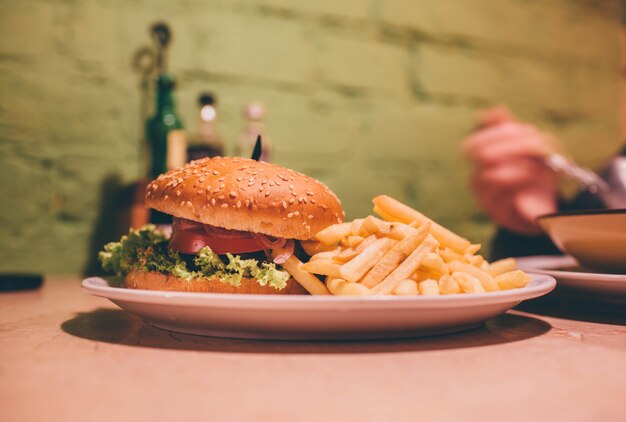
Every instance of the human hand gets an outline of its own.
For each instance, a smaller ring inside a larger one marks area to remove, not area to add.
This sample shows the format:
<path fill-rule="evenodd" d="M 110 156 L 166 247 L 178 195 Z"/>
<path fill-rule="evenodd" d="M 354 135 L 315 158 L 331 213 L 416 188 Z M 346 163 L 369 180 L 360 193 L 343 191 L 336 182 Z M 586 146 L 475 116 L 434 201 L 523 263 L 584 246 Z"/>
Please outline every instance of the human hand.
<path fill-rule="evenodd" d="M 462 148 L 475 164 L 475 169 L 471 185 L 479 204 L 496 224 L 517 233 L 528 235 L 540 234 L 541 230 L 535 221 L 537 216 L 557 211 L 557 187 L 556 178 L 552 170 L 545 165 L 542 158 L 555 151 L 548 136 L 533 126 L 516 121 L 507 109 L 500 107 L 483 112 L 478 119 L 480 128 L 463 141 Z"/>

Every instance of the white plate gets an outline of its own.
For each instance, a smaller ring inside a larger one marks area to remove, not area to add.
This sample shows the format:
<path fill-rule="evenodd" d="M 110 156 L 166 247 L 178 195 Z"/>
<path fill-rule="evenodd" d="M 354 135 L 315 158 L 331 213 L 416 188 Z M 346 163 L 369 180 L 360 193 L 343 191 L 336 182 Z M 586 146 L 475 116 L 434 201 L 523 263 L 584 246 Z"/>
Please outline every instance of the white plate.
<path fill-rule="evenodd" d="M 141 317 L 154 326 L 176 332 L 220 337 L 243 338 L 304 340 L 340 340 L 397 338 L 448 333 L 461 331 L 479 327 L 488 319 L 503 313 L 525 300 L 544 295 L 554 289 L 556 282 L 552 277 L 544 275 L 534 275 L 526 288 L 479 294 L 466 294 L 420 297 L 390 297 L 386 296 L 356 297 L 248 295 L 174 292 L 139 290 L 111 287 L 103 278 L 87 278 L 82 283 L 82 287 L 91 294 L 107 298 L 125 310 Z"/>
<path fill-rule="evenodd" d="M 563 287 L 574 292 L 581 293 L 580 299 L 594 300 L 598 300 L 609 303 L 622 304 L 626 304 L 626 275 L 589 272 L 580 268 L 577 262 L 573 257 L 567 256 L 533 256 L 527 257 L 517 258 L 518 267 L 524 270 L 542 273 L 552 276 L 557 280 L 559 287 Z"/>

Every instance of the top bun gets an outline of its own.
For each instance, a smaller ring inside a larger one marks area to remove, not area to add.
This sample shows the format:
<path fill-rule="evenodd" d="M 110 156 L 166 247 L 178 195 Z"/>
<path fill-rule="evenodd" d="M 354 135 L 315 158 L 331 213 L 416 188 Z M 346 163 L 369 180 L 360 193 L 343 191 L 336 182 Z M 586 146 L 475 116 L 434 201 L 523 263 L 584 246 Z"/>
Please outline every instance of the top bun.
<path fill-rule="evenodd" d="M 343 222 L 344 216 L 339 199 L 327 186 L 316 180 L 293 170 L 265 162 L 242 158 L 214 157 L 193 161 L 181 168 L 162 174 L 147 186 L 146 206 L 171 215 L 226 229 L 255 232 L 277 237 L 305 240 L 312 238 L 315 234 L 330 225 Z"/>

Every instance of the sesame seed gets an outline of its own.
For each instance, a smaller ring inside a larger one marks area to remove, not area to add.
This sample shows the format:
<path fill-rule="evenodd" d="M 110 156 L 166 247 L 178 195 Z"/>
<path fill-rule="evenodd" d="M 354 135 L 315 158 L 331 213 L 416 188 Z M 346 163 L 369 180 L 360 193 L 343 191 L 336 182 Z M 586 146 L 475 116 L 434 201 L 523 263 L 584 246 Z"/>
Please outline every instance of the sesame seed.
<path fill-rule="evenodd" d="M 307 189 L 306 194 L 310 196 L 313 196 L 314 193 L 310 190 Z"/>
<path fill-rule="evenodd" d="M 185 205 L 185 201 L 181 201 L 180 204 L 181 207 Z"/>
<path fill-rule="evenodd" d="M 254 182 L 255 180 L 255 178 L 254 177 L 250 177 L 248 180 L 250 181 L 248 182 Z"/>
<path fill-rule="evenodd" d="M 311 203 L 314 204 L 316 203 L 315 199 L 311 199 Z"/>
<path fill-rule="evenodd" d="M 223 208 L 228 208 L 228 204 L 225 203 L 220 206 Z"/>
<path fill-rule="evenodd" d="M 219 175 L 219 172 L 215 170 L 211 173 L 214 175 Z"/>
<path fill-rule="evenodd" d="M 295 192 L 291 192 L 291 195 L 295 197 L 296 195 L 297 197 L 297 193 Z"/>
<path fill-rule="evenodd" d="M 223 176 L 219 178 L 218 179 L 219 182 L 223 182 L 225 180 L 225 176 Z"/>
<path fill-rule="evenodd" d="M 285 181 L 286 181 L 290 180 L 285 176 L 281 174 L 278 174 L 278 177 Z"/>
<path fill-rule="evenodd" d="M 294 213 L 288 213 L 287 216 L 288 218 L 292 218 L 294 215 Z"/>
<path fill-rule="evenodd" d="M 231 191 L 229 195 L 233 198 L 236 198 L 237 197 L 237 193 L 233 191 Z"/>
<path fill-rule="evenodd" d="M 247 189 L 247 187 L 243 186 L 242 186 L 239 188 L 243 191 L 246 191 Z"/>
<path fill-rule="evenodd" d="M 170 196 L 166 194 L 164 197 L 164 198 L 166 201 L 169 197 Z"/>
<path fill-rule="evenodd" d="M 250 186 L 254 185 L 254 181 L 250 181 L 249 183 L 248 181 L 248 186 Z"/>
<path fill-rule="evenodd" d="M 309 215 L 308 216 L 309 219 L 313 219 L 315 217 L 311 214 Z"/>
<path fill-rule="evenodd" d="M 198 173 L 198 170 L 196 169 L 194 169 L 192 173 L 194 174 Z"/>
<path fill-rule="evenodd" d="M 206 189 L 207 193 L 208 192 L 211 190 L 211 186 L 207 186 Z"/>
<path fill-rule="evenodd" d="M 302 203 L 303 202 L 303 198 L 301 197 L 298 198 L 298 203 Z"/>
<path fill-rule="evenodd" d="M 261 184 L 264 185 L 268 183 L 268 179 L 266 179 L 262 181 Z"/>
<path fill-rule="evenodd" d="M 273 182 L 272 180 L 269 184 L 270 186 L 274 186 L 275 184 L 274 180 Z"/>
<path fill-rule="evenodd" d="M 240 208 L 242 204 L 240 200 L 238 200 L 236 204 L 236 207 L 239 208 Z"/>
<path fill-rule="evenodd" d="M 305 227 L 307 231 L 311 231 L 311 227 L 307 225 Z"/>
<path fill-rule="evenodd" d="M 295 198 L 293 196 L 291 199 L 290 197 L 289 203 L 292 204 L 295 202 Z"/>
<path fill-rule="evenodd" d="M 226 198 L 225 197 L 224 195 L 220 195 L 219 194 L 218 199 L 222 200 Z"/>
<path fill-rule="evenodd" d="M 198 180 L 201 182 L 204 182 L 205 178 L 204 177 L 200 177 Z"/>
<path fill-rule="evenodd" d="M 289 187 L 290 190 L 293 190 L 294 189 L 294 185 L 292 184 L 290 184 Z"/>
<path fill-rule="evenodd" d="M 266 191 L 265 194 L 266 197 L 270 195 L 270 191 Z"/>
<path fill-rule="evenodd" d="M 260 186 L 258 190 L 260 191 L 258 192 L 263 192 L 264 189 L 262 185 L 261 188 Z"/>
<path fill-rule="evenodd" d="M 177 196 L 180 196 L 181 195 L 181 191 L 179 190 L 177 190 L 176 193 Z"/>
<path fill-rule="evenodd" d="M 259 208 L 257 206 L 253 204 L 252 207 L 253 210 L 257 210 Z"/>
<path fill-rule="evenodd" d="M 282 184 L 278 181 L 275 182 L 277 186 L 280 186 Z"/>
<path fill-rule="evenodd" d="M 243 177 L 239 176 L 235 179 L 240 182 L 243 180 Z"/>
<path fill-rule="evenodd" d="M 220 184 L 219 188 L 220 190 L 224 188 L 225 185 L 223 184 L 224 183 Z"/>
<path fill-rule="evenodd" d="M 295 211 L 294 214 L 294 215 L 299 216 L 300 215 L 299 211 Z"/>
<path fill-rule="evenodd" d="M 250 202 L 247 198 L 245 202 L 247 208 L 248 207 L 250 206 Z"/>
<path fill-rule="evenodd" d="M 282 207 L 286 209 L 287 208 L 287 204 L 286 201 L 282 201 Z"/>
<path fill-rule="evenodd" d="M 187 201 L 186 204 L 188 207 L 192 207 L 192 205 L 191 201 Z"/>

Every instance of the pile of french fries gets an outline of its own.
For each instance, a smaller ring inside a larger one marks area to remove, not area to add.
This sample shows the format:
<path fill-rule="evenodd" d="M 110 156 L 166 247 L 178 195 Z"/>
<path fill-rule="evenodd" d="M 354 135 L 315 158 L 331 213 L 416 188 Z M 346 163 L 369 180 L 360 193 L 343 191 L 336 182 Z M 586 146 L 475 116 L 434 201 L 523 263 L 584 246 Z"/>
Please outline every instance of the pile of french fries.
<path fill-rule="evenodd" d="M 373 199 L 374 211 L 380 218 L 372 216 L 330 226 L 317 234 L 314 241 L 301 242 L 303 248 L 311 259 L 304 264 L 293 255 L 282 265 L 310 294 L 357 295 L 396 295 L 400 296 L 469 293 L 482 293 L 524 287 L 531 280 L 528 275 L 516 269 L 515 259 L 510 258 L 490 263 L 477 253 L 480 247 L 459 236 L 433 221 L 414 209 L 384 194 Z M 316 275 L 324 276 L 324 283 Z"/>

